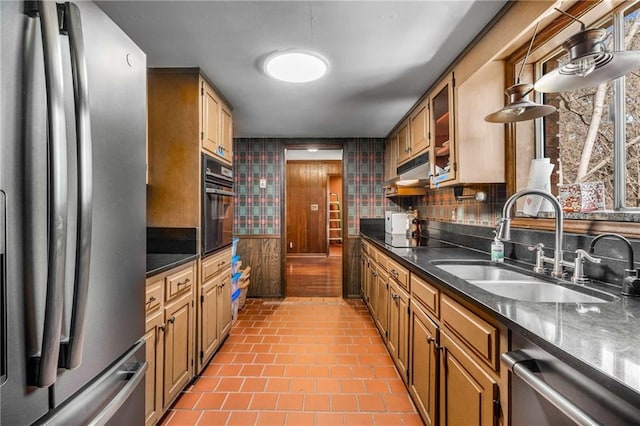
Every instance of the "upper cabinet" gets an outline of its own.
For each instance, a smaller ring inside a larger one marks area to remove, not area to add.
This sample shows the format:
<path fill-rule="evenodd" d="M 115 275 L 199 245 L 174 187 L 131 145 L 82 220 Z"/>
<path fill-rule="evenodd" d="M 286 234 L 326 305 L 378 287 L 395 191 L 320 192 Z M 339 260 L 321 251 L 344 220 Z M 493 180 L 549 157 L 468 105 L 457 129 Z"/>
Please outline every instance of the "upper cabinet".
<path fill-rule="evenodd" d="M 432 152 L 433 176 L 431 181 L 433 186 L 438 186 L 445 182 L 450 181 L 455 179 L 457 166 L 455 159 L 456 143 L 454 131 L 455 114 L 454 103 L 454 76 L 452 72 L 436 86 L 432 92 L 430 105 L 431 105 Z"/>
<path fill-rule="evenodd" d="M 397 133 L 397 161 L 396 166 L 403 163 L 408 160 L 411 156 L 411 143 L 409 129 L 409 125 L 408 121 L 406 121 L 399 126 Z"/>
<path fill-rule="evenodd" d="M 399 134 L 395 133 L 388 137 L 385 143 L 385 149 L 384 153 L 385 159 L 384 166 L 384 181 L 388 181 L 397 177 L 397 172 L 398 140 L 398 135 Z"/>
<path fill-rule="evenodd" d="M 202 149 L 209 154 L 215 156 L 222 161 L 230 165 L 232 164 L 232 117 L 230 108 L 223 103 L 213 88 L 205 79 L 201 79 L 202 115 L 202 129 L 201 133 Z"/>
<path fill-rule="evenodd" d="M 423 100 L 414 111 L 411 115 L 409 120 L 410 124 L 410 151 L 411 157 L 419 155 L 426 151 L 430 147 L 429 132 L 429 100 Z"/>

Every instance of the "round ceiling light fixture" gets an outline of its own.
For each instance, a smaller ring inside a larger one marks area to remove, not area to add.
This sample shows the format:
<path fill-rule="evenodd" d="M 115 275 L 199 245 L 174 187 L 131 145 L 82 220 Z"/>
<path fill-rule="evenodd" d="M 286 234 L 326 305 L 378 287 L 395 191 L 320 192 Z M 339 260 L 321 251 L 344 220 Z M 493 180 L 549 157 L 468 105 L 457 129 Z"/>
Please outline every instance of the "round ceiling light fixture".
<path fill-rule="evenodd" d="M 300 83 L 310 82 L 318 79 L 324 76 L 328 70 L 328 64 L 327 60 L 317 53 L 298 49 L 287 49 L 277 51 L 267 56 L 264 62 L 264 72 L 271 77 L 285 82 Z"/>

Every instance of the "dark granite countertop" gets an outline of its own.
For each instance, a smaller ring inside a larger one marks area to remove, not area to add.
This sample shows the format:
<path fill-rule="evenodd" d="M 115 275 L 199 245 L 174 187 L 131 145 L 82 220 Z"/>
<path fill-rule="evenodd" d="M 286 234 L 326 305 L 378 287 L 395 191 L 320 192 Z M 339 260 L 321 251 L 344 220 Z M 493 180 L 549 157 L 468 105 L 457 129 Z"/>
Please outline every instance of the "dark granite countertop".
<path fill-rule="evenodd" d="M 489 260 L 488 253 L 459 246 L 439 247 L 395 248 L 385 243 L 384 233 L 361 229 L 361 236 L 372 242 L 393 258 L 402 262 L 412 271 L 470 302 L 499 321 L 515 333 L 522 335 L 636 406 L 640 406 L 640 298 L 621 297 L 620 287 L 597 283 L 586 286 L 618 296 L 615 301 L 604 303 L 548 303 L 519 301 L 498 296 L 483 290 L 437 267 L 434 262 L 445 260 Z M 526 273 L 530 273 L 532 265 L 507 260 L 505 264 L 522 268 Z"/>
<path fill-rule="evenodd" d="M 198 254 L 186 254 L 182 253 L 178 254 L 174 253 L 148 253 L 147 257 L 146 276 L 149 277 L 163 272 L 198 258 Z"/>

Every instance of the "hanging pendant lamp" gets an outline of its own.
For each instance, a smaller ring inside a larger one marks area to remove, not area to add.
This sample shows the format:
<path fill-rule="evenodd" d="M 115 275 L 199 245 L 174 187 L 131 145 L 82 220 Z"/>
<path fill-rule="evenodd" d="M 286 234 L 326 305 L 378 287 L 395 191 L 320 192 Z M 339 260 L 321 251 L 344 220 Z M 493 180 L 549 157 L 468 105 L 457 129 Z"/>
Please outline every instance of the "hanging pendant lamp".
<path fill-rule="evenodd" d="M 640 67 L 640 51 L 619 51 L 611 52 L 607 51 L 604 41 L 606 34 L 605 29 L 585 29 L 585 24 L 571 15 L 561 10 L 556 9 L 581 24 L 581 31 L 567 39 L 561 46 L 570 54 L 568 63 L 546 74 L 537 81 L 534 86 L 537 92 L 547 93 L 573 91 L 598 85 L 620 77 Z"/>
<path fill-rule="evenodd" d="M 534 89 L 534 85 L 527 83 L 520 83 L 520 77 L 528 58 L 538 29 L 539 20 L 535 26 L 533 35 L 523 62 L 516 79 L 516 83 L 505 90 L 505 94 L 508 98 L 508 103 L 501 109 L 486 116 L 485 121 L 493 123 L 510 123 L 530 120 L 545 116 L 556 111 L 555 107 L 547 105 L 538 104 L 529 100 L 529 95 Z"/>

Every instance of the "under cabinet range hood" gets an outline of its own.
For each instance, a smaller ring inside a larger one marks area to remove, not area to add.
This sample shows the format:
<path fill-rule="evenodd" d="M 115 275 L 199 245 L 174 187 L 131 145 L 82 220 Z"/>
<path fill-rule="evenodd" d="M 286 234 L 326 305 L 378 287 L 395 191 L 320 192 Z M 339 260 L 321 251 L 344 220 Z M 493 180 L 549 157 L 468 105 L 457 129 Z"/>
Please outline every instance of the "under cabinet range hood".
<path fill-rule="evenodd" d="M 384 183 L 385 197 L 405 196 L 426 195 L 426 191 L 429 184 L 429 179 L 432 174 L 430 168 L 429 153 L 427 152 L 403 164 L 397 168 L 397 173 L 398 177 Z"/>

